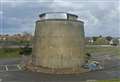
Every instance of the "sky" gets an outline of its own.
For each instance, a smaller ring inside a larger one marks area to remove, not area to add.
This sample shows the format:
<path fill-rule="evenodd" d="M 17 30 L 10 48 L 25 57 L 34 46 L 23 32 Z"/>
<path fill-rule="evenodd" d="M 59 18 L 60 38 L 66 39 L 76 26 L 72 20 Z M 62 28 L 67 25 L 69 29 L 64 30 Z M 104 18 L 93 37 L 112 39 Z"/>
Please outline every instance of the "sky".
<path fill-rule="evenodd" d="M 27 32 L 34 34 L 35 26 L 35 21 L 39 19 L 38 15 L 45 12 L 66 12 L 78 15 L 80 20 L 84 21 L 85 36 L 100 36 L 98 35 L 107 36 L 112 36 L 119 37 L 120 35 L 120 0 L 0 0 L 0 34 L 13 34 Z"/>

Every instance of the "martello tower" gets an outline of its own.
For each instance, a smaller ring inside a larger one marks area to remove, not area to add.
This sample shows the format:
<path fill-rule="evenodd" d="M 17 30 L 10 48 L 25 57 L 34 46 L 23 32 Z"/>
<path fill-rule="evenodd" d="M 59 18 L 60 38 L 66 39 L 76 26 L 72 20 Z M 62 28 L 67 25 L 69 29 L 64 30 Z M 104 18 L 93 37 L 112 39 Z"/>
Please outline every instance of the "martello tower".
<path fill-rule="evenodd" d="M 53 73 L 76 73 L 80 71 L 82 71 L 81 68 L 82 64 L 83 66 L 85 56 L 84 53 L 84 23 L 82 22 L 83 21 L 77 20 L 78 16 L 72 14 L 60 12 L 54 13 L 48 12 L 50 13 L 44 13 L 39 15 L 40 19 L 41 20 L 36 21 L 35 37 L 34 38 L 33 44 L 32 63 L 40 72 Z"/>

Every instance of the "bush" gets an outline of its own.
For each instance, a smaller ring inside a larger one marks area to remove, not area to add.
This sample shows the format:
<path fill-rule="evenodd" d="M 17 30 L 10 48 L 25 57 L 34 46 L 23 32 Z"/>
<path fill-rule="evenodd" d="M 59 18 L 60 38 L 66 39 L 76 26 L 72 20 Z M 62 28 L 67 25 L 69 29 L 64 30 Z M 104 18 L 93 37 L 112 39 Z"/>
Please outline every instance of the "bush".
<path fill-rule="evenodd" d="M 22 55 L 31 55 L 32 51 L 32 48 L 28 47 L 30 46 L 26 46 L 22 48 L 21 47 L 19 54 Z"/>
<path fill-rule="evenodd" d="M 108 45 L 110 43 L 104 38 L 98 38 L 94 43 L 94 44 L 99 45 Z"/>

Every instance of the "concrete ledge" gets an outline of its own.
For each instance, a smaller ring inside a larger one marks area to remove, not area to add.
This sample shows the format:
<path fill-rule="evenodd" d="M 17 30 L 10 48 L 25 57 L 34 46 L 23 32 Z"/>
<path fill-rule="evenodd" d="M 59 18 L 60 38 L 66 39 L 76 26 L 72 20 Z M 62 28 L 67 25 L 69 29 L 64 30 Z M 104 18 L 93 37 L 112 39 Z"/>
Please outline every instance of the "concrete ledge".
<path fill-rule="evenodd" d="M 70 21 L 75 22 L 79 22 L 83 24 L 84 24 L 84 22 L 79 20 L 73 20 L 61 19 L 45 19 L 41 20 L 37 20 L 36 23 L 38 22 L 51 21 L 64 21 L 69 22 Z"/>

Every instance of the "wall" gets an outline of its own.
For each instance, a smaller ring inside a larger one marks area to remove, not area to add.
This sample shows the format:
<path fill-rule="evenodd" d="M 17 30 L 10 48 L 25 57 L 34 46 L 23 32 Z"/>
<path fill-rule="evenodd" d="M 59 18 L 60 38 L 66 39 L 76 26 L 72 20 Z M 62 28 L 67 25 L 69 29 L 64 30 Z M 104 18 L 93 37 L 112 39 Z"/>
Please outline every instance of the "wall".
<path fill-rule="evenodd" d="M 33 52 L 33 64 L 39 66 L 41 66 L 49 68 L 69 68 L 80 67 L 84 62 L 84 29 L 83 22 L 74 20 L 75 21 L 66 20 L 62 19 L 58 20 L 53 19 L 49 20 L 51 19 L 47 20 L 43 20 L 39 21 L 36 22 L 36 30 L 34 39 Z"/>

